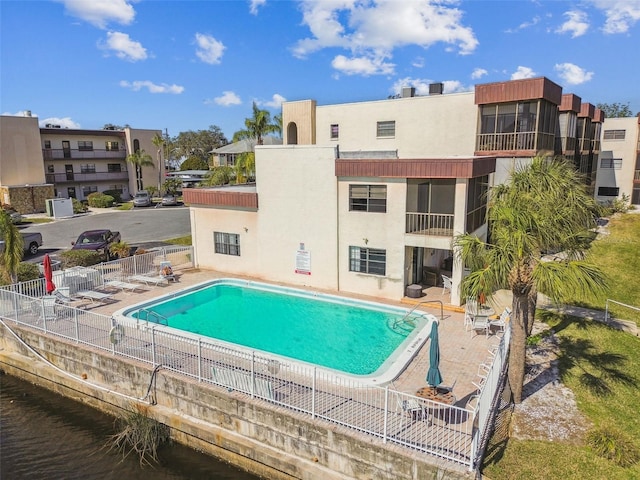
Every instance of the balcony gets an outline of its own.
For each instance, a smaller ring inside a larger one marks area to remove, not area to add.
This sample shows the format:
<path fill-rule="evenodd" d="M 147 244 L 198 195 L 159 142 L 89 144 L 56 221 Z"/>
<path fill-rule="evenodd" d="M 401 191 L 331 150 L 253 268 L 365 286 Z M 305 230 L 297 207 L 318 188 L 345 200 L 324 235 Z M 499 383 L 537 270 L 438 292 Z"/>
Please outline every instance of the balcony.
<path fill-rule="evenodd" d="M 496 133 L 478 134 L 477 137 L 476 152 L 509 151 L 526 150 L 530 151 L 543 150 L 553 150 L 554 147 L 555 135 L 532 131 L 531 132 Z"/>
<path fill-rule="evenodd" d="M 634 183 L 636 182 L 640 182 L 640 170 L 635 170 L 634 173 Z"/>
<path fill-rule="evenodd" d="M 115 150 L 98 149 L 88 150 L 66 149 L 43 149 L 43 156 L 44 160 L 71 160 L 76 159 L 80 160 L 85 159 L 126 159 L 127 154 L 125 149 Z"/>
<path fill-rule="evenodd" d="M 454 214 L 435 214 L 412 212 L 406 212 L 406 233 L 420 235 L 447 236 L 453 236 Z"/>
<path fill-rule="evenodd" d="M 60 184 L 64 183 L 87 182 L 114 181 L 128 181 L 129 177 L 128 171 L 122 171 L 120 172 L 105 172 L 83 173 L 67 172 L 69 173 L 48 173 L 45 175 L 46 183 Z"/>

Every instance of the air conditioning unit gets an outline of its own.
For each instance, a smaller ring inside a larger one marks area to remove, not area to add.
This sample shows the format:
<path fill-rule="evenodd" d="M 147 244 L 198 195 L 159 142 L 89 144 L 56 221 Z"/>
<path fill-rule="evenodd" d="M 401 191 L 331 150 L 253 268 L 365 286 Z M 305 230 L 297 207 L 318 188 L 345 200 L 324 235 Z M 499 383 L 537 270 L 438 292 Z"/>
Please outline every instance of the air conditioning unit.
<path fill-rule="evenodd" d="M 429 85 L 429 95 L 439 95 L 443 94 L 443 83 L 434 83 Z"/>

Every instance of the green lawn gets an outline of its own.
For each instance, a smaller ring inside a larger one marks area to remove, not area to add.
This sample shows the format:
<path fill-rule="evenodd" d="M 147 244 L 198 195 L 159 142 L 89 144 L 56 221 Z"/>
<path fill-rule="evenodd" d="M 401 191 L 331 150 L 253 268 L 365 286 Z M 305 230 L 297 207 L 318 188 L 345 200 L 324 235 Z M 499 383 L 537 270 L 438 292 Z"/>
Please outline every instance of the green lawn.
<path fill-rule="evenodd" d="M 556 332 L 560 350 L 559 368 L 562 382 L 573 391 L 579 410 L 594 424 L 594 430 L 607 429 L 617 440 L 611 444 L 620 448 L 623 459 L 640 458 L 640 338 L 607 327 L 599 323 L 555 314 L 544 314 L 544 321 Z M 628 467 L 621 467 L 611 460 L 598 456 L 585 439 L 577 444 L 543 441 L 526 441 L 510 439 L 504 428 L 498 429 L 490 443 L 483 467 L 483 474 L 493 480 L 560 479 L 564 480 L 603 479 L 621 480 L 640 479 L 640 461 Z M 610 278 L 609 298 L 631 305 L 640 306 L 640 291 L 637 278 L 640 267 L 640 214 L 627 214 L 611 221 L 608 236 L 600 236 L 589 252 L 590 259 L 604 270 Z M 631 312 L 627 309 L 621 318 L 629 318 Z M 603 305 L 592 305 L 599 308 Z"/>

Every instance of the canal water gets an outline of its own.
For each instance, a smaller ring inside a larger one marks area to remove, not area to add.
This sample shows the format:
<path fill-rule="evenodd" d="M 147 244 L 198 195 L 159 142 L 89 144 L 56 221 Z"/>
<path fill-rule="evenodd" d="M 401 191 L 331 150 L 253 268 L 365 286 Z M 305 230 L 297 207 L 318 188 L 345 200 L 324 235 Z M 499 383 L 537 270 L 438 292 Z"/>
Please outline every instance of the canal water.
<path fill-rule="evenodd" d="M 0 372 L 0 479 L 25 480 L 81 479 L 120 480 L 255 480 L 259 478 L 228 464 L 175 443 L 164 447 L 159 451 L 160 464 L 141 468 L 138 456 L 131 455 L 125 458 L 119 452 L 109 451 L 106 445 L 110 436 L 115 433 L 114 418 L 85 405 Z"/>

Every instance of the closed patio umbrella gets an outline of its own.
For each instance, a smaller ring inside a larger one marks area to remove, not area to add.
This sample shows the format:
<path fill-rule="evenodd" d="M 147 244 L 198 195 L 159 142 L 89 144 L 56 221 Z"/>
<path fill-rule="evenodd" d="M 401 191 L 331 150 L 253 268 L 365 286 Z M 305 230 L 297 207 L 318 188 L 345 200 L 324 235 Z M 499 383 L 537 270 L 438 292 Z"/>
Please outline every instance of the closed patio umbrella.
<path fill-rule="evenodd" d="M 56 288 L 55 284 L 53 282 L 52 278 L 53 276 L 50 257 L 46 253 L 43 260 L 43 268 L 46 284 L 46 292 L 49 296 Z"/>
<path fill-rule="evenodd" d="M 440 354 L 438 332 L 438 323 L 433 320 L 430 336 L 430 364 L 426 379 L 427 384 L 435 388 L 442 383 L 442 377 L 439 370 Z"/>

